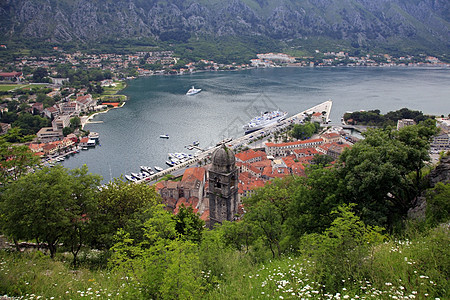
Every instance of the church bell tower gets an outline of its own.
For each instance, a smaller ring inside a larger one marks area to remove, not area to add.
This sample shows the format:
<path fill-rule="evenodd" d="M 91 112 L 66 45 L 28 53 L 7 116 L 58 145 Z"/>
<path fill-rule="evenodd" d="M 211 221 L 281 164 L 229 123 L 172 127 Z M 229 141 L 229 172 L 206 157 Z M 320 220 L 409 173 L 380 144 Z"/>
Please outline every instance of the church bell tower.
<path fill-rule="evenodd" d="M 212 229 L 216 223 L 221 223 L 226 220 L 229 221 L 233 221 L 238 211 L 238 171 L 235 165 L 235 156 L 233 151 L 224 145 L 222 145 L 212 153 L 212 165 L 208 173 L 209 175 L 209 188 L 208 193 L 209 199 L 210 221 L 209 227 Z"/>

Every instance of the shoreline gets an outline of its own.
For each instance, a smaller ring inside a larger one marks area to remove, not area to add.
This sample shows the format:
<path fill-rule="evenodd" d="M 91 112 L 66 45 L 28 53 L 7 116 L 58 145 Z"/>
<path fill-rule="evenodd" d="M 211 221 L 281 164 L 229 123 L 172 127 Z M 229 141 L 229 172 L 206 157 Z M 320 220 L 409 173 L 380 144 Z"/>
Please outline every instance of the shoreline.
<path fill-rule="evenodd" d="M 124 101 L 121 106 L 106 109 L 106 110 L 94 113 L 88 116 L 84 116 L 80 118 L 81 120 L 81 129 L 84 130 L 85 125 L 89 124 L 90 123 L 89 121 L 93 119 L 96 116 L 100 114 L 106 113 L 113 109 L 117 109 L 122 107 L 125 105 L 126 101 Z"/>
<path fill-rule="evenodd" d="M 107 108 L 106 110 L 98 112 L 96 112 L 86 117 L 86 115 L 79 119 L 81 119 L 81 129 L 84 130 L 85 125 L 90 123 L 88 122 L 93 119 L 96 116 L 100 114 L 107 113 L 109 110 L 123 107 L 128 100 L 128 96 L 124 95 L 122 95 L 126 97 L 126 99 L 121 105 L 117 107 Z M 128 87 L 126 80 L 124 80 L 124 87 L 121 89 L 117 90 L 115 94 L 112 95 L 118 95 L 116 94 L 122 91 Z"/>

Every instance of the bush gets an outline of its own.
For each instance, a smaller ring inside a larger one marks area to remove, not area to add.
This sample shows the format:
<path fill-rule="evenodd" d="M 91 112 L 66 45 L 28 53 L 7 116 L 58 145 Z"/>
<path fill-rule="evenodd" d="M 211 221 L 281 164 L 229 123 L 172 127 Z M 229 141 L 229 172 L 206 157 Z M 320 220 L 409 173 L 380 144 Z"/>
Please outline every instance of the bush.
<path fill-rule="evenodd" d="M 323 285 L 326 291 L 335 292 L 344 286 L 345 280 L 360 278 L 360 267 L 367 259 L 370 247 L 383 241 L 385 237 L 381 233 L 382 229 L 378 227 L 372 227 L 364 224 L 350 209 L 355 205 L 345 205 L 338 208 L 340 212 L 334 212 L 339 215 L 332 223 L 330 227 L 322 234 L 313 234 L 305 235 L 302 239 L 302 243 L 301 252 L 311 257 L 316 263 L 316 270 L 319 282 Z"/>

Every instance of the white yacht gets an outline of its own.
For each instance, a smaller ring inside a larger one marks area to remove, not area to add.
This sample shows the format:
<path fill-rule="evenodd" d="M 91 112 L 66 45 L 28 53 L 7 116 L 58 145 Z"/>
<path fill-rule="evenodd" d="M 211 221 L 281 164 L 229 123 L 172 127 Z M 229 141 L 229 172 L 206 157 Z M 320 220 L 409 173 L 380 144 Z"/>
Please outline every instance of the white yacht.
<path fill-rule="evenodd" d="M 192 88 L 187 91 L 186 95 L 191 96 L 189 95 L 194 95 L 202 91 L 200 90 L 202 89 L 196 89 L 193 85 Z"/>

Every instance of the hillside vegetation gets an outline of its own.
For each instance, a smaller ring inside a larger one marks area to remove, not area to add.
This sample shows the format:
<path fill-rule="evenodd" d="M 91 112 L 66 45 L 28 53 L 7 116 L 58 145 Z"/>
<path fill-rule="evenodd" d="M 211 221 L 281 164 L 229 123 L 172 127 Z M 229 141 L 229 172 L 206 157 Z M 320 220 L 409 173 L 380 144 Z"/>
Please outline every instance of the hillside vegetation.
<path fill-rule="evenodd" d="M 38 297 L 73 299 L 89 298 L 134 299 L 290 299 L 298 298 L 333 299 L 361 298 L 372 299 L 450 298 L 448 280 L 450 267 L 449 242 L 450 156 L 442 156 L 442 166 L 426 176 L 429 140 L 436 132 L 434 120 L 426 120 L 417 125 L 405 127 L 398 131 L 389 128 L 369 130 L 363 140 L 344 152 L 334 167 L 317 165 L 310 169 L 307 177 L 290 176 L 265 186 L 244 201 L 245 213 L 239 222 L 226 222 L 212 230 L 205 230 L 203 221 L 189 208 L 181 207 L 177 216 L 165 211 L 160 198 L 152 187 L 141 184 L 127 184 L 118 179 L 97 190 L 99 178 L 83 168 L 69 171 L 61 167 L 45 168 L 26 175 L 15 173 L 15 181 L 6 173 L 2 173 L 3 186 L 0 199 L 1 231 L 19 247 L 21 240 L 37 243 L 40 250 L 27 253 L 17 252 L 12 249 L 0 251 L 0 294 L 34 299 Z M 416 206 L 417 196 L 426 198 L 427 209 L 420 219 L 412 220 L 407 218 L 408 211 Z M 22 149 L 2 141 L 0 150 L 23 154 Z M 8 161 L 24 170 L 27 160 L 16 155 Z M 428 177 L 447 178 L 445 182 L 430 181 Z"/>

